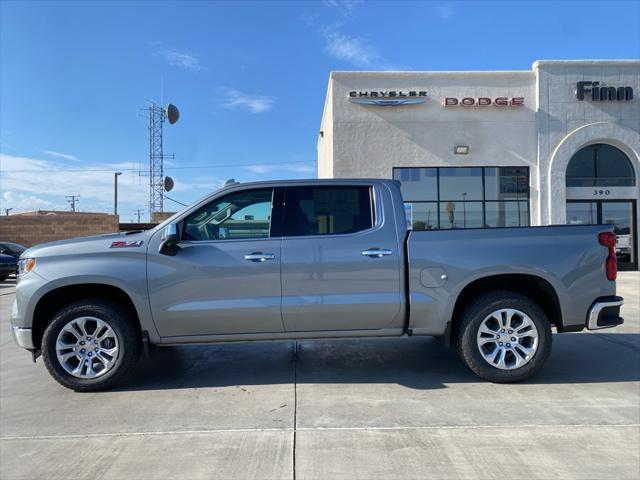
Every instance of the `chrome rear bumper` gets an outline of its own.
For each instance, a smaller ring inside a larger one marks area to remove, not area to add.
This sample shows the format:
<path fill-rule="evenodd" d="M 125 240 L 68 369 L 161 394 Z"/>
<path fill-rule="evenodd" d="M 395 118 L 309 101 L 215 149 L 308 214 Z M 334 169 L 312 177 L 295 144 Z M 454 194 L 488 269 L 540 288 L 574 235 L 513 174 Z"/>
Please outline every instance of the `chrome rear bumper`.
<path fill-rule="evenodd" d="M 592 330 L 614 327 L 620 325 L 624 322 L 623 318 L 619 316 L 620 306 L 622 306 L 625 300 L 622 297 L 613 296 L 611 297 L 601 297 L 594 302 L 589 311 L 587 323 L 587 329 Z"/>

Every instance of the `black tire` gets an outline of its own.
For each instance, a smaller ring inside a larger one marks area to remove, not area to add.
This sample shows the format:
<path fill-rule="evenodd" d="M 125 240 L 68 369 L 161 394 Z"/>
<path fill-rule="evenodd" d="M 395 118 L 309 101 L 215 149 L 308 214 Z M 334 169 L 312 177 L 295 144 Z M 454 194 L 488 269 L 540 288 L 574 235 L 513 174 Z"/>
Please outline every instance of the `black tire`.
<path fill-rule="evenodd" d="M 528 297 L 514 292 L 506 291 L 496 291 L 481 296 L 464 311 L 455 341 L 458 353 L 467 366 L 477 375 L 482 378 L 497 383 L 508 383 L 521 381 L 531 377 L 541 369 L 549 356 L 552 345 L 552 334 L 550 325 L 543 310 Z M 479 329 L 485 318 L 495 311 L 506 308 L 515 309 L 527 315 L 535 325 L 538 333 L 538 344 L 537 349 L 529 361 L 521 367 L 508 370 L 498 368 L 490 364 L 481 354 L 477 339 Z"/>
<path fill-rule="evenodd" d="M 137 330 L 124 312 L 117 305 L 97 299 L 87 299 L 65 306 L 51 320 L 44 333 L 42 341 L 42 356 L 47 369 L 53 378 L 62 385 L 75 391 L 84 392 L 103 390 L 111 388 L 123 380 L 133 369 L 139 357 L 141 349 L 141 339 Z M 104 374 L 95 378 L 79 378 L 72 375 L 65 370 L 58 360 L 56 353 L 56 343 L 58 335 L 67 323 L 81 316 L 89 316 L 98 318 L 106 322 L 114 331 L 117 338 L 119 351 L 112 367 Z"/>

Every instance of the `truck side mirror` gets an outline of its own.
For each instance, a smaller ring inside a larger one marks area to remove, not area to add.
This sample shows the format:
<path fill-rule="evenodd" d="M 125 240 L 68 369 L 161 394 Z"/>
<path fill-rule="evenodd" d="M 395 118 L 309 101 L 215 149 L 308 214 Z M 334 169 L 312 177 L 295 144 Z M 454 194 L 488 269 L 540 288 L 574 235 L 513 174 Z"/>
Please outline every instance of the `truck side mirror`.
<path fill-rule="evenodd" d="M 179 248 L 178 245 L 179 240 L 177 224 L 173 223 L 166 226 L 163 233 L 162 241 L 159 248 L 159 253 L 164 255 L 173 256 L 177 254 Z"/>

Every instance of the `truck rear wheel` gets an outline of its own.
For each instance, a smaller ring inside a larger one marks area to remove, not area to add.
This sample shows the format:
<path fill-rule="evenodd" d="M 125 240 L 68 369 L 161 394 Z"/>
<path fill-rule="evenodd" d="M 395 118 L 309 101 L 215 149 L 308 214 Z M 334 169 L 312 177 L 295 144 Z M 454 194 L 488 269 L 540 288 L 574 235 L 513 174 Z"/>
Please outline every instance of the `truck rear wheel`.
<path fill-rule="evenodd" d="M 52 377 L 62 385 L 76 391 L 93 391 L 107 389 L 122 381 L 135 365 L 140 353 L 140 339 L 135 328 L 127 319 L 125 314 L 113 304 L 98 300 L 84 300 L 64 307 L 55 316 L 45 330 L 42 342 L 42 354 L 45 365 Z"/>
<path fill-rule="evenodd" d="M 472 371 L 482 378 L 493 382 L 502 383 L 516 382 L 529 378 L 541 369 L 549 356 L 552 344 L 552 335 L 550 325 L 542 309 L 528 297 L 514 292 L 504 291 L 495 291 L 482 296 L 467 308 L 463 315 L 456 340 L 457 350 L 462 359 Z"/>

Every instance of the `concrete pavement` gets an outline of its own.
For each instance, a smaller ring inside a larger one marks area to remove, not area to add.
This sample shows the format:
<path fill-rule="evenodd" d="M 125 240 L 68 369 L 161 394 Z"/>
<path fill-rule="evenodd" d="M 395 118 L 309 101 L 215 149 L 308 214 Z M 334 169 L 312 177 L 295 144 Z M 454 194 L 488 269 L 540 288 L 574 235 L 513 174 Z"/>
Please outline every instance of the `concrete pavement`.
<path fill-rule="evenodd" d="M 625 325 L 613 330 L 555 335 L 553 352 L 543 372 L 530 382 L 513 385 L 496 385 L 480 381 L 464 367 L 455 354 L 433 339 L 403 339 L 300 341 L 297 356 L 293 342 L 218 345 L 166 348 L 140 363 L 132 380 L 115 391 L 82 395 L 62 388 L 47 375 L 41 360 L 32 365 L 28 354 L 14 346 L 8 326 L 12 287 L 3 283 L 0 291 L 0 479 L 22 478 L 285 478 L 308 479 L 343 478 L 640 478 L 640 273 L 620 273 L 619 291 L 625 298 Z"/>

